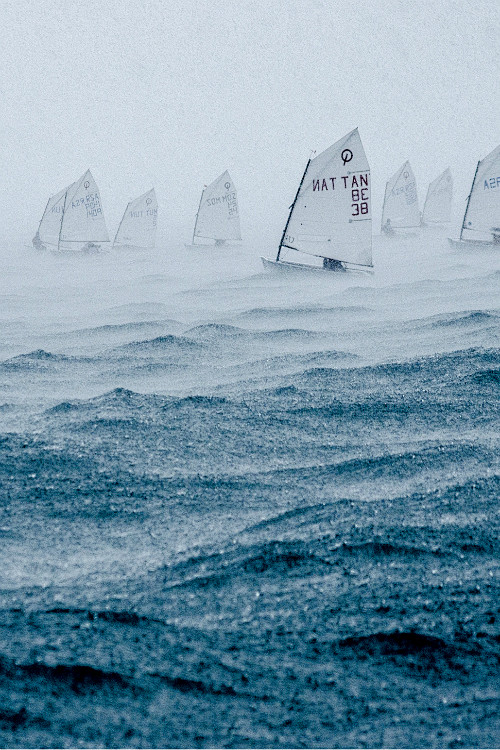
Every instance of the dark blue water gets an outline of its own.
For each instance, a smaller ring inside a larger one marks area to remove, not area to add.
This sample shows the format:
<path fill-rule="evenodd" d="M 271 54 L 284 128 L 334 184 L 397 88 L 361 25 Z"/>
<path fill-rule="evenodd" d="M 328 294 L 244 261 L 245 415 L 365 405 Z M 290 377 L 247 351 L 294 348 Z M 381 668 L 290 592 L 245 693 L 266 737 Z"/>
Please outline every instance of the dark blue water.
<path fill-rule="evenodd" d="M 261 274 L 257 261 L 220 256 L 220 279 L 207 261 L 194 281 L 180 253 L 172 274 L 153 257 L 147 264 L 94 259 L 89 270 L 41 259 L 37 282 L 20 281 L 20 267 L 12 265 L 0 304 L 2 339 L 0 370 L 0 743 L 2 747 L 108 746 L 113 747 L 496 747 L 500 741 L 498 672 L 500 649 L 498 500 L 500 493 L 500 260 L 492 254 L 477 264 L 419 240 L 413 251 L 434 264 L 408 278 L 403 260 L 391 261 L 392 248 L 379 248 L 380 275 L 374 279 L 294 280 Z"/>

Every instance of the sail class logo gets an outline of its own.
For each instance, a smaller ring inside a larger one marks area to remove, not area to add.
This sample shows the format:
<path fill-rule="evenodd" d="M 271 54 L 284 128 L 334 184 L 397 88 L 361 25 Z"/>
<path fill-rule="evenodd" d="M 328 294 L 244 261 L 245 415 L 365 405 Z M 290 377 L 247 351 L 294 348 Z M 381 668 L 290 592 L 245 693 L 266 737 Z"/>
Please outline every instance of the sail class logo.
<path fill-rule="evenodd" d="M 345 164 L 350 162 L 353 158 L 353 152 L 349 149 L 344 149 L 341 154 L 341 158 L 343 162 L 343 163 L 345 167 Z"/>
<path fill-rule="evenodd" d="M 90 184 L 89 180 L 88 182 L 87 180 L 84 184 L 84 188 L 87 189 L 89 188 Z"/>
<path fill-rule="evenodd" d="M 225 185 L 225 189 L 228 190 L 230 189 L 231 185 L 231 183 L 230 182 L 226 182 Z"/>

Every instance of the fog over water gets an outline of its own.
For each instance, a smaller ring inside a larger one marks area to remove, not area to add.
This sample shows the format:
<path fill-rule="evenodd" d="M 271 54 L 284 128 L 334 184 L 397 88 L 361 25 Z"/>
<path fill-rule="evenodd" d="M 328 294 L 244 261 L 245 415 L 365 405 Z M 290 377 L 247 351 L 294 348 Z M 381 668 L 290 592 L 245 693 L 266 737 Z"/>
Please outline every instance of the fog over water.
<path fill-rule="evenodd" d="M 499 747 L 500 739 L 499 643 L 500 342 L 500 254 L 493 244 L 476 250 L 450 248 L 446 236 L 457 233 L 476 162 L 499 144 L 497 2 L 401 2 L 204 3 L 187 0 L 177 7 L 151 0 L 65 4 L 19 0 L 3 8 L 7 70 L 0 82 L 3 220 L 0 235 L 0 747 Z M 374 201 L 373 273 L 268 273 L 259 256 L 274 256 L 290 203 L 311 150 L 325 148 L 357 126 L 371 167 Z M 89 167 L 97 181 L 111 237 L 128 200 L 155 186 L 159 204 L 159 229 L 155 250 L 56 255 L 29 246 L 48 196 L 79 177 Z M 450 165 L 457 186 L 452 227 L 417 228 L 411 236 L 380 237 L 378 227 L 385 182 L 407 158 L 416 172 L 421 206 L 428 182 Z M 227 168 L 238 190 L 243 242 L 221 247 L 188 248 L 201 188 Z"/>

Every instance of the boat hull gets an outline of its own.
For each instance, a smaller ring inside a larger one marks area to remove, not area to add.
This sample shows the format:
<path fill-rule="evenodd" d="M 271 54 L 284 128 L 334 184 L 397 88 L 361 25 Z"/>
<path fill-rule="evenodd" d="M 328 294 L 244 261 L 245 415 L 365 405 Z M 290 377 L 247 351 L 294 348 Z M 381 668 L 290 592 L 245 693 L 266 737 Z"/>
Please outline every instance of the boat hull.
<path fill-rule="evenodd" d="M 261 260 L 265 269 L 274 271 L 285 272 L 302 272 L 318 274 L 342 274 L 346 272 L 365 273 L 373 273 L 373 270 L 369 268 L 363 269 L 359 268 L 344 267 L 341 269 L 326 269 L 320 266 L 316 266 L 280 260 L 278 261 L 269 259 L 261 256 Z"/>
<path fill-rule="evenodd" d="M 500 253 L 500 243 L 476 240 L 468 240 L 448 238 L 448 242 L 451 247 L 455 249 L 462 249 L 466 250 L 497 249 Z"/>

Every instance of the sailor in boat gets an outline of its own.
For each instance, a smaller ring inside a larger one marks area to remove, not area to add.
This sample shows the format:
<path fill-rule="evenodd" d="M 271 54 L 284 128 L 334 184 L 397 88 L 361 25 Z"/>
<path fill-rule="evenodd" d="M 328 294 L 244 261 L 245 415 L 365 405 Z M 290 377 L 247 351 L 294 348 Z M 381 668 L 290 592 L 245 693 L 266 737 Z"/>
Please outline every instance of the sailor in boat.
<path fill-rule="evenodd" d="M 381 231 L 384 233 L 388 236 L 394 236 L 395 232 L 391 224 L 391 222 L 390 218 L 388 218 L 383 226 Z"/>
<path fill-rule="evenodd" d="M 500 227 L 493 227 L 491 231 L 492 231 L 493 243 L 495 245 L 500 245 Z"/>
<path fill-rule="evenodd" d="M 38 229 L 32 241 L 32 243 L 35 249 L 40 250 L 44 250 L 45 248 L 40 238 L 40 237 Z"/>
<path fill-rule="evenodd" d="M 328 258 L 324 257 L 323 260 L 323 269 L 325 270 L 341 272 L 345 272 L 346 270 L 342 263 L 338 260 Z"/>
<path fill-rule="evenodd" d="M 225 240 L 223 239 L 216 239 L 215 242 L 215 247 L 220 247 L 224 245 L 225 244 Z"/>
<path fill-rule="evenodd" d="M 87 242 L 82 248 L 82 252 L 86 254 L 93 254 L 101 252 L 101 247 L 92 242 Z"/>

